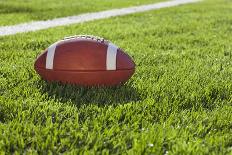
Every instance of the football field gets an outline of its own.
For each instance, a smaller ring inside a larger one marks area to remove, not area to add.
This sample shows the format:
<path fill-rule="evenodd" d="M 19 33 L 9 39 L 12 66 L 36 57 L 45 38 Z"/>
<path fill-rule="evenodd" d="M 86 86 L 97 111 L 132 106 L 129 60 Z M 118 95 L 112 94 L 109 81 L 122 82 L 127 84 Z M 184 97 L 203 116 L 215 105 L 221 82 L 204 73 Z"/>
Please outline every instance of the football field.
<path fill-rule="evenodd" d="M 232 154 L 232 0 L 204 0 L 193 4 L 189 4 L 128 15 L 57 27 L 33 32 L 23 33 L 7 36 L 0 36 L 0 154 L 57 154 L 61 153 L 72 154 L 187 154 Z M 34 63 L 38 55 L 51 44 L 67 36 L 72 36 L 78 34 L 89 34 L 103 37 L 111 41 L 123 49 L 134 59 L 136 66 L 135 74 L 125 85 L 111 88 L 86 88 L 73 85 L 54 83 L 49 83 L 41 79 L 34 69 Z M 45 6 L 43 0 L 37 1 L 10 0 L 8 1 L 0 1 L 0 26 L 5 26 L 40 20 L 45 20 L 93 12 L 161 2 L 163 0 L 98 0 L 62 1 L 49 0 Z"/>

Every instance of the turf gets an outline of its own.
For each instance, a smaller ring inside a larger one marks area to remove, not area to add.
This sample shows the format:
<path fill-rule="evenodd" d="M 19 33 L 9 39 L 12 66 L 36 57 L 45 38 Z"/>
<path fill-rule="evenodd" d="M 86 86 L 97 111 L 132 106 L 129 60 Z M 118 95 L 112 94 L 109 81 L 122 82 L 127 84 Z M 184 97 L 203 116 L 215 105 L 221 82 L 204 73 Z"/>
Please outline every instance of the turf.
<path fill-rule="evenodd" d="M 232 0 L 210 0 L 194 4 L 164 9 L 137 14 L 63 27 L 0 38 L 0 151 L 7 154 L 14 153 L 24 154 L 22 153 L 45 154 L 51 153 L 84 154 L 232 154 L 232 43 L 232 13 Z M 128 54 L 132 56 L 137 66 L 135 75 L 128 82 L 125 86 L 113 88 L 84 88 L 56 83 L 48 83 L 40 79 L 33 69 L 34 60 L 38 54 L 52 43 L 61 38 L 75 34 L 91 34 L 105 37 L 126 50 Z"/>
<path fill-rule="evenodd" d="M 114 8 L 118 8 L 139 5 L 153 3 L 160 1 L 166 1 L 164 0 L 135 0 L 137 1 L 131 0 L 58 0 L 60 1 L 54 0 L 29 0 L 31 1 L 25 0 L 11 0 L 3 1 L 5 0 L 0 0 L 0 26 L 8 25 L 12 25 L 20 23 L 25 22 L 40 20 L 45 20 L 79 14 L 83 13 L 92 12 L 111 9 Z"/>

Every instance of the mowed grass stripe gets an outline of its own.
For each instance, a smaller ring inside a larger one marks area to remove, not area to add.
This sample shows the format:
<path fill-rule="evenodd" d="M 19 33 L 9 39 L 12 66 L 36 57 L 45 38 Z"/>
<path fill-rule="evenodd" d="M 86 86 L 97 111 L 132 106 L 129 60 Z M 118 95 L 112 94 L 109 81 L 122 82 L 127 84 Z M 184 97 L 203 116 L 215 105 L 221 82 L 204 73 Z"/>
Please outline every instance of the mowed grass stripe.
<path fill-rule="evenodd" d="M 63 27 L 56 28 L 12 36 L 0 37 L 0 114 L 0 151 L 8 154 L 13 153 L 56 154 L 60 153 L 79 154 L 191 154 L 231 154 L 232 134 L 231 126 L 232 114 L 232 85 L 231 81 L 232 73 L 231 61 L 232 57 L 231 1 L 211 0 L 199 3 L 136 14 Z M 127 51 L 133 58 L 137 64 L 136 72 L 132 79 L 123 87 L 99 89 L 95 88 L 80 88 L 76 86 L 45 83 L 34 71 L 33 66 L 35 58 L 39 54 L 53 42 L 63 37 L 80 33 L 89 34 L 105 37 Z"/>
<path fill-rule="evenodd" d="M 27 32 L 45 29 L 54 27 L 67 25 L 81 23 L 94 20 L 107 18 L 116 16 L 120 16 L 135 13 L 158 9 L 168 7 L 177 6 L 179 5 L 198 2 L 198 0 L 172 0 L 174 1 L 162 2 L 155 4 L 144 5 L 140 6 L 125 8 L 120 9 L 116 9 L 105 11 L 93 13 L 89 13 L 76 16 L 72 16 L 50 20 L 44 21 L 37 21 L 29 23 L 25 23 L 17 25 L 0 27 L 0 36 L 11 35 L 18 33 Z"/>

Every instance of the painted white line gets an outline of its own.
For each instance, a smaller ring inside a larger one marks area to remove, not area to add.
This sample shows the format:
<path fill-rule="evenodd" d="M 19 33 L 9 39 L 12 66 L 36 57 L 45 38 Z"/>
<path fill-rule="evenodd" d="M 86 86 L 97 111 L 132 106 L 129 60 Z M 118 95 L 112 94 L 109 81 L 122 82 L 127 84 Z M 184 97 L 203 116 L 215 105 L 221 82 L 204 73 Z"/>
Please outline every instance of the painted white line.
<path fill-rule="evenodd" d="M 18 33 L 28 32 L 33 31 L 45 29 L 59 26 L 63 26 L 73 24 L 81 23 L 94 20 L 107 18 L 116 16 L 120 16 L 135 13 L 158 9 L 168 7 L 176 6 L 184 4 L 193 3 L 200 1 L 198 0 L 171 0 L 173 1 L 169 1 L 152 4 L 125 8 L 117 9 L 115 9 L 104 11 L 92 13 L 88 13 L 75 16 L 70 16 L 62 18 L 58 18 L 50 20 L 42 21 L 38 21 L 9 26 L 4 26 L 0 27 L 0 36 L 12 35 Z"/>

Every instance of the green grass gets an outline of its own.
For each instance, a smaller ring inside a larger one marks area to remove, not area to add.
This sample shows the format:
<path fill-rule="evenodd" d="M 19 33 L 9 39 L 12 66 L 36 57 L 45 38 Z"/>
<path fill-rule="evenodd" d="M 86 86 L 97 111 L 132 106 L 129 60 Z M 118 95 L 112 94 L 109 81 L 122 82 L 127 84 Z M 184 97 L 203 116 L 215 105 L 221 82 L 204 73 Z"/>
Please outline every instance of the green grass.
<path fill-rule="evenodd" d="M 232 0 L 210 0 L 195 4 L 163 9 L 144 13 L 102 20 L 76 25 L 5 37 L 0 37 L 0 151 L 7 153 L 34 153 L 43 154 L 52 153 L 123 154 L 232 154 L 232 43 Z M 61 38 L 76 34 L 90 34 L 105 37 L 127 51 L 134 59 L 137 65 L 135 74 L 125 86 L 114 88 L 81 88 L 76 86 L 53 83 L 51 84 L 41 80 L 34 70 L 33 65 L 37 55 L 52 43 Z"/>
<path fill-rule="evenodd" d="M 160 1 L 166 1 L 164 0 L 109 0 L 55 0 L 6 0 L 0 0 L 0 26 L 7 25 L 11 25 L 20 23 L 25 22 L 40 20 L 45 20 L 79 14 L 88 12 L 92 12 L 111 9 L 114 8 L 118 8 L 131 6 L 138 5 L 153 3 Z"/>

